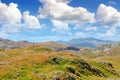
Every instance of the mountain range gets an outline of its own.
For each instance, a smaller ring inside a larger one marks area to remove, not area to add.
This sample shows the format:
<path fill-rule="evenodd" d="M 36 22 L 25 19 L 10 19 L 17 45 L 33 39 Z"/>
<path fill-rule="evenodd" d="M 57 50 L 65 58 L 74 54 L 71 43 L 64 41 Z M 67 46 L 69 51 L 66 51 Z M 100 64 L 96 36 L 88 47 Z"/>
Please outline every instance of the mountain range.
<path fill-rule="evenodd" d="M 106 40 L 102 40 L 94 38 L 74 38 L 76 39 L 72 39 L 68 41 L 57 41 L 60 43 L 69 44 L 73 46 L 87 47 L 95 48 L 96 47 L 100 45 L 106 44 L 110 44 L 115 42 L 114 41 Z"/>
<path fill-rule="evenodd" d="M 72 48 L 71 47 L 73 48 L 71 49 L 75 48 L 71 46 L 73 46 L 86 47 L 94 48 L 100 45 L 104 45 L 108 44 L 106 45 L 114 43 L 114 41 L 104 40 L 97 39 L 93 38 L 78 38 L 72 39 L 68 41 L 59 41 L 53 42 L 55 41 L 46 42 L 32 43 L 33 42 L 23 41 L 13 41 L 6 39 L 4 39 L 0 38 L 0 48 L 9 49 L 15 48 L 19 48 L 24 47 L 28 45 L 41 44 L 46 45 L 43 43 L 47 43 L 45 44 L 48 45 L 50 47 L 51 45 L 51 49 L 53 47 L 54 48 L 58 47 L 62 49 L 64 48 L 65 50 L 65 47 Z M 69 44 L 69 47 L 68 46 Z"/>

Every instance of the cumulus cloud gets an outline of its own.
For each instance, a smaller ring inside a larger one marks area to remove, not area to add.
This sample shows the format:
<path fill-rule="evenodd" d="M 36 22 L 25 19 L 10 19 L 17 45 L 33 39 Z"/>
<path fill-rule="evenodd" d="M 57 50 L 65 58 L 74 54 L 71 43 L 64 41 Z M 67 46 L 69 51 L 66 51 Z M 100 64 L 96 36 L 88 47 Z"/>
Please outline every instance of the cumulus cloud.
<path fill-rule="evenodd" d="M 61 22 L 63 21 L 52 20 L 52 22 L 54 26 L 55 27 L 51 30 L 54 32 L 56 32 L 62 34 L 72 34 L 70 32 L 70 28 L 69 28 L 67 23 Z"/>
<path fill-rule="evenodd" d="M 37 17 L 41 18 L 45 18 L 47 17 L 48 19 L 48 16 L 51 20 L 56 20 L 62 23 L 67 25 L 72 24 L 77 25 L 75 24 L 79 24 L 94 23 L 95 22 L 94 15 L 95 17 L 94 13 L 89 12 L 88 10 L 82 7 L 72 7 L 67 4 L 71 1 L 69 0 L 41 0 L 39 1 L 43 3 L 43 7 L 39 9 L 39 11 L 40 15 Z M 60 26 L 63 27 L 60 29 L 64 29 L 64 26 Z M 51 21 L 53 22 L 55 21 Z"/>
<path fill-rule="evenodd" d="M 25 28 L 36 29 L 40 29 L 41 27 L 41 26 L 38 19 L 37 18 L 37 17 L 30 15 L 30 12 L 29 11 L 25 11 L 23 14 L 24 25 L 23 26 L 27 27 Z"/>
<path fill-rule="evenodd" d="M 102 28 L 106 28 L 109 29 L 105 32 L 107 33 L 102 34 L 98 34 L 98 35 L 106 37 L 107 36 L 108 37 L 112 37 L 116 35 L 116 28 L 119 27 L 120 27 L 120 13 L 117 9 L 112 7 L 113 6 L 107 6 L 103 4 L 99 4 L 101 5 L 99 6 L 96 14 L 97 16 L 96 15 L 97 20 L 96 18 L 97 22 L 97 24 L 100 24 L 104 27 Z"/>
<path fill-rule="evenodd" d="M 9 3 L 11 4 L 7 5 L 4 3 L 0 2 L 0 26 L 1 24 L 0 33 L 1 34 L 0 37 L 3 37 L 3 35 L 7 35 L 6 36 L 10 34 L 10 33 L 14 33 L 19 32 L 23 30 L 27 30 L 26 31 L 30 29 L 41 29 L 42 26 L 41 25 L 39 22 L 39 20 L 36 16 L 30 15 L 30 12 L 29 11 L 25 11 L 23 14 L 23 16 L 20 10 L 18 9 L 18 5 L 14 3 Z"/>
<path fill-rule="evenodd" d="M 53 25 L 53 27 L 51 30 L 54 32 L 62 34 L 67 34 L 71 35 L 71 27 L 69 27 L 70 24 L 74 25 L 74 28 L 72 28 L 76 30 L 79 29 L 83 29 L 87 31 L 96 31 L 100 32 L 97 29 L 97 27 L 91 27 L 90 25 L 95 23 L 95 25 L 102 26 L 100 25 L 104 26 L 100 28 L 102 28 L 109 29 L 104 33 L 97 34 L 100 36 L 106 36 L 111 37 L 115 35 L 116 33 L 116 27 L 119 27 L 120 25 L 120 13 L 117 9 L 112 7 L 113 6 L 107 6 L 103 4 L 100 4 L 97 10 L 97 13 L 95 13 L 89 12 L 86 8 L 80 7 L 73 7 L 67 4 L 72 0 L 39 0 L 42 4 L 43 2 L 43 7 L 40 7 L 39 10 L 39 14 L 37 17 L 33 15 L 31 15 L 29 11 L 26 11 L 22 13 L 21 12 L 18 8 L 18 5 L 14 3 L 11 3 L 8 5 L 0 1 L 0 27 L 1 25 L 0 32 L 0 36 L 5 36 L 6 34 L 20 32 L 23 30 L 39 29 L 46 26 L 45 24 L 40 24 L 39 19 L 49 18 L 51 21 Z M 81 32 L 77 33 L 74 33 L 76 37 L 77 36 L 82 36 L 86 35 Z M 114 3 L 113 4 L 115 3 L 111 1 L 110 3 Z M 94 15 L 96 14 L 96 16 Z"/>
<path fill-rule="evenodd" d="M 103 24 L 103 25 L 114 26 L 119 26 L 120 24 L 120 12 L 116 9 L 111 6 L 107 6 L 103 4 L 100 4 L 100 5 L 97 11 L 97 22 Z"/>
<path fill-rule="evenodd" d="M 9 5 L 3 4 L 5 3 L 0 3 L 0 23 L 11 23 L 9 24 L 13 23 L 11 24 L 16 23 L 22 22 L 21 21 L 22 15 L 19 9 L 17 7 L 19 6 L 17 4 L 11 3 Z"/>
<path fill-rule="evenodd" d="M 117 28 L 113 27 L 111 28 L 104 33 L 97 33 L 98 36 L 105 37 L 114 37 L 116 34 L 116 29 Z"/>
<path fill-rule="evenodd" d="M 11 35 L 8 33 L 12 32 L 10 33 L 19 32 L 17 27 L 15 27 L 19 25 L 16 25 L 21 23 L 22 15 L 22 14 L 18 8 L 18 5 L 14 3 L 9 3 L 11 4 L 7 5 L 4 3 L 0 2 L 0 26 L 1 24 L 0 32 L 0 37 L 6 37 Z"/>

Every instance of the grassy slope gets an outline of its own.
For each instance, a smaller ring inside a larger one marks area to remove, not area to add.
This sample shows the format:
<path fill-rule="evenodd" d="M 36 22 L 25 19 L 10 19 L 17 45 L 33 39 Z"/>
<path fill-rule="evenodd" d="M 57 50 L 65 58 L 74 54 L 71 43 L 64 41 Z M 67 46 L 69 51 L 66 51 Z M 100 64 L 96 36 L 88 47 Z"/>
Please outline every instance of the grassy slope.
<path fill-rule="evenodd" d="M 34 45 L 36 46 L 30 46 L 25 48 L 8 50 L 5 51 L 1 49 L 0 52 L 0 80 L 4 80 L 2 79 L 9 80 L 51 80 L 49 79 L 55 80 L 56 77 L 60 79 L 61 80 L 75 80 L 73 79 L 80 80 L 104 80 L 108 78 L 119 78 L 118 74 L 120 69 L 120 63 L 116 63 L 119 61 L 119 57 L 117 55 L 114 59 L 114 57 L 101 57 L 92 59 L 80 58 L 82 57 L 78 55 L 71 51 L 55 52 L 49 49 L 44 46 Z M 113 64 L 114 68 L 112 68 L 100 62 L 102 60 L 107 61 Z M 108 59 L 109 58 L 111 59 Z"/>

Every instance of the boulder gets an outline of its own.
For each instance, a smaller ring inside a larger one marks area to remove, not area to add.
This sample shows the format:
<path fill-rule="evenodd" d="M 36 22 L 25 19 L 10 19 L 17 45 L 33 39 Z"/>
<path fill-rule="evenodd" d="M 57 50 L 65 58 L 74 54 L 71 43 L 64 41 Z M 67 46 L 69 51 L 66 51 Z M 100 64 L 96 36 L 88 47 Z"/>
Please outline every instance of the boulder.
<path fill-rule="evenodd" d="M 68 71 L 74 74 L 75 74 L 75 69 L 71 67 L 66 68 L 68 69 Z"/>
<path fill-rule="evenodd" d="M 57 57 L 53 57 L 52 60 L 55 64 L 59 64 L 59 61 Z"/>

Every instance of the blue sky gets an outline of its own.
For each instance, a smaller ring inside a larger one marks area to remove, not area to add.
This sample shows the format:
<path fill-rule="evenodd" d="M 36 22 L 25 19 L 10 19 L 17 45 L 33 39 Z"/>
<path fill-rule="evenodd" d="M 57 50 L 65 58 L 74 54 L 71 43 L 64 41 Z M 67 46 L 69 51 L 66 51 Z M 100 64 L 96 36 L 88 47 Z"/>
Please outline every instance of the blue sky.
<path fill-rule="evenodd" d="M 0 37 L 16 41 L 23 40 L 27 40 L 33 42 L 50 41 L 65 40 L 69 40 L 73 38 L 88 38 L 92 37 L 105 40 L 110 40 L 119 41 L 120 39 L 120 1 L 118 0 L 1 0 L 0 3 Z"/>

